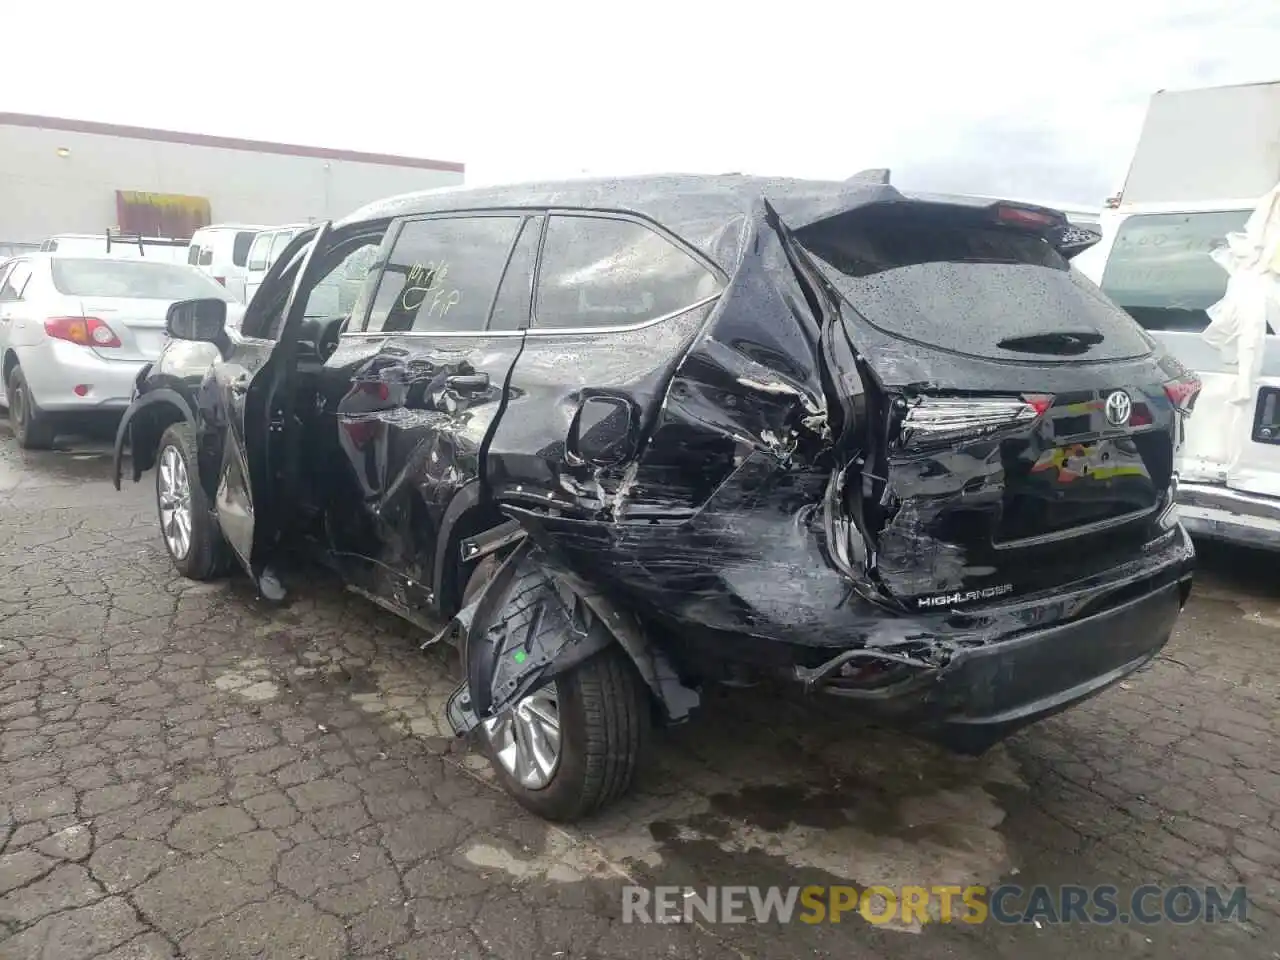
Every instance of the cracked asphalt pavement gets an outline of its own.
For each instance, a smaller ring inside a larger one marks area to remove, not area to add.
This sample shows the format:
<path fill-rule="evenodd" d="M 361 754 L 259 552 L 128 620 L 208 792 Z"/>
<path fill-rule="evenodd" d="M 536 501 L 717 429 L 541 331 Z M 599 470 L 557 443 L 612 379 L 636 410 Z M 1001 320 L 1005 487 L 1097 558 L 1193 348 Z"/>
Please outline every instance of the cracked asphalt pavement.
<path fill-rule="evenodd" d="M 530 817 L 495 787 L 480 756 L 444 735 L 441 710 L 457 665 L 446 653 L 419 653 L 416 631 L 318 574 L 303 577 L 286 608 L 259 604 L 242 578 L 200 585 L 175 576 L 157 535 L 151 477 L 116 494 L 106 444 L 81 440 L 52 453 L 22 454 L 0 427 L 0 958 L 30 958 L 572 958 L 1025 957 L 1029 955 L 1280 958 L 1280 642 L 1280 582 L 1272 556 L 1211 550 L 1167 656 L 1097 699 L 1021 734 L 981 758 L 962 758 L 863 724 L 831 702 L 773 698 L 751 689 L 717 693 L 694 723 L 659 735 L 633 795 L 592 822 L 563 830 Z M 946 924 L 889 928 L 849 915 L 840 924 L 623 924 L 624 884 L 992 884 L 1246 884 L 1250 897 L 1246 922 L 1143 926 Z"/>

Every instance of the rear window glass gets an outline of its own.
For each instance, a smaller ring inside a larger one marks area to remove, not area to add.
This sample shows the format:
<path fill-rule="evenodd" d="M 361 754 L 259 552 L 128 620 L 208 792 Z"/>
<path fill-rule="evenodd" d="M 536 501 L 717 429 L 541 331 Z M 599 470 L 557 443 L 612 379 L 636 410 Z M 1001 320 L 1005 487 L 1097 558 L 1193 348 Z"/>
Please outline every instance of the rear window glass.
<path fill-rule="evenodd" d="M 829 279 L 867 322 L 889 334 L 972 356 L 1027 360 L 1038 352 L 1029 339 L 1055 333 L 1101 333 L 1102 340 L 1074 359 L 1109 359 L 1147 355 L 1152 346 L 1131 318 L 1100 294 L 1050 244 L 1033 234 L 974 221 L 976 211 L 915 211 L 898 208 L 881 210 L 869 208 L 825 220 L 797 232 L 802 245 L 820 260 Z"/>
<path fill-rule="evenodd" d="M 1250 210 L 1132 215 L 1121 221 L 1102 278 L 1101 288 L 1148 329 L 1197 331 L 1205 328 L 1210 320 L 1205 310 L 1223 297 L 1229 275 L 1210 257 L 1213 250 L 1225 243 L 1226 234 L 1243 229 Z"/>
<path fill-rule="evenodd" d="M 232 255 L 232 263 L 238 267 L 244 267 L 247 262 L 248 252 L 257 234 L 253 231 L 240 231 L 235 234 Z"/>
<path fill-rule="evenodd" d="M 643 323 L 683 311 L 719 292 L 717 277 L 684 250 L 642 224 L 618 219 L 568 215 L 551 217 L 545 233 L 535 307 L 535 328 L 596 328 Z"/>
<path fill-rule="evenodd" d="M 187 259 L 188 264 L 193 265 L 197 265 L 199 262 L 201 254 L 201 249 L 199 245 L 194 244 L 189 247 Z"/>
<path fill-rule="evenodd" d="M 185 265 L 142 261 L 102 259 L 55 259 L 51 261 L 53 283 L 60 293 L 70 296 L 175 300 L 203 298 L 231 299 L 224 288 L 201 273 Z"/>

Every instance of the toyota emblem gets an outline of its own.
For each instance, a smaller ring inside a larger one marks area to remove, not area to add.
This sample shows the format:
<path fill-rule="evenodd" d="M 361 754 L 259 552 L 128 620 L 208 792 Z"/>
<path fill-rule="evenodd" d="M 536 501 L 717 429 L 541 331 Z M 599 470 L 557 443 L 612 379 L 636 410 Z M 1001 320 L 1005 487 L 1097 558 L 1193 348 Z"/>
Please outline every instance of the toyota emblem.
<path fill-rule="evenodd" d="M 1107 421 L 1113 426 L 1120 427 L 1128 424 L 1132 410 L 1132 402 L 1127 393 L 1121 390 L 1117 390 L 1110 394 L 1105 401 L 1105 413 Z"/>

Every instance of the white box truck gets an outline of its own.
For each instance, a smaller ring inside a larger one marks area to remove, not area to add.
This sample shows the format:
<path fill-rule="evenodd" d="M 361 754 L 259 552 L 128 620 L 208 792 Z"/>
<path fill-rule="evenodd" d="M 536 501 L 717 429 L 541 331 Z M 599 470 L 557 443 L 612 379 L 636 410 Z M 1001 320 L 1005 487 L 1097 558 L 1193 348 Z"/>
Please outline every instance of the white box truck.
<path fill-rule="evenodd" d="M 1091 254 L 1087 270 L 1106 292 L 1201 379 L 1203 385 L 1186 429 L 1178 464 L 1180 514 L 1192 534 L 1280 549 L 1280 308 L 1280 198 L 1274 191 L 1280 183 L 1280 81 L 1157 93 L 1152 98 L 1118 204 L 1102 217 L 1103 240 Z"/>

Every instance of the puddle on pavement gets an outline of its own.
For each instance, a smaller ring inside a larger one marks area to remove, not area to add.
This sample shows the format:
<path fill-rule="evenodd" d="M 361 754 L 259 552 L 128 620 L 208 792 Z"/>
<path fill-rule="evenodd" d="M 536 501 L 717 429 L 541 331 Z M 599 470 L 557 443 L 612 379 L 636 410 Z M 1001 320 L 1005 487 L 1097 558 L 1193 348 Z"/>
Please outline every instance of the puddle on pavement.
<path fill-rule="evenodd" d="M 0 435 L 0 492 L 19 488 L 77 484 L 96 481 L 110 481 L 114 447 L 113 443 L 93 438 L 72 438 L 60 439 L 51 451 L 22 451 L 12 441 L 7 425 Z M 125 481 L 131 479 L 126 473 Z"/>
<path fill-rule="evenodd" d="M 710 885 L 884 885 L 888 887 L 992 884 L 1015 866 L 1000 828 L 1006 816 L 999 797 L 1024 787 L 1013 759 L 999 745 L 982 758 L 961 757 L 886 730 L 864 729 L 794 708 L 785 719 L 764 702 L 738 704 L 702 727 L 690 726 L 686 741 L 663 748 L 632 799 L 603 814 L 588 833 L 607 855 L 646 882 L 704 889 Z M 919 923 L 884 927 L 918 933 Z"/>
<path fill-rule="evenodd" d="M 572 883 L 590 879 L 617 877 L 616 869 L 609 861 L 564 830 L 548 826 L 543 851 L 517 854 L 505 848 L 481 842 L 465 848 L 460 857 L 471 866 L 485 870 L 499 870 L 518 880 L 546 880 L 563 883 Z"/>

